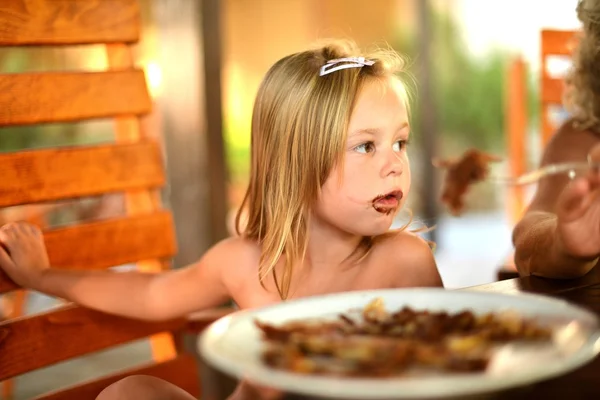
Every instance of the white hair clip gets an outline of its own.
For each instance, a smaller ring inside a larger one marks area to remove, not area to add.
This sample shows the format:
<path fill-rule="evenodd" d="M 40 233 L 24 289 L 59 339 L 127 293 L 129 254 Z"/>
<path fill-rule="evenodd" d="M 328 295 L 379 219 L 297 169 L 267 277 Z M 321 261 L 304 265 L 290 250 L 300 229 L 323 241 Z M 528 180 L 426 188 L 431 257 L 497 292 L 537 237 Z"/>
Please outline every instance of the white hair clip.
<path fill-rule="evenodd" d="M 345 58 L 335 59 L 327 61 L 327 63 L 321 67 L 320 72 L 320 76 L 323 76 L 341 69 L 353 68 L 367 66 L 371 66 L 376 62 L 372 60 L 367 60 L 363 57 L 347 57 Z"/>

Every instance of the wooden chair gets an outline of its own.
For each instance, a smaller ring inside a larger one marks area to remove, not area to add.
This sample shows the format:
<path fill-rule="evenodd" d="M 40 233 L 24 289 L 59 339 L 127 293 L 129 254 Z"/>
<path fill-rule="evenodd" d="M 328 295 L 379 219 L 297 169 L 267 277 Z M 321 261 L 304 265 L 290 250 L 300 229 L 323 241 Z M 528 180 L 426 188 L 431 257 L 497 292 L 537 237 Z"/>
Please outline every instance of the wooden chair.
<path fill-rule="evenodd" d="M 140 129 L 140 118 L 152 110 L 143 70 L 134 67 L 130 46 L 139 40 L 140 10 L 136 0 L 3 0 L 0 5 L 0 46 L 61 46 L 91 44 L 105 44 L 109 69 L 101 72 L 65 72 L 0 74 L 0 127 L 29 125 L 53 122 L 70 122 L 101 118 L 114 118 L 115 142 L 109 144 L 75 147 L 49 148 L 0 154 L 0 207 L 41 203 L 112 193 L 125 193 L 126 215 L 118 217 L 43 230 L 52 266 L 60 268 L 101 269 L 132 263 L 140 270 L 154 272 L 169 268 L 169 260 L 177 251 L 172 214 L 162 206 L 158 190 L 166 184 L 160 143 Z M 71 304 L 67 304 L 43 313 L 0 322 L 0 381 L 7 381 L 22 374 L 63 361 L 136 340 L 150 337 L 154 361 L 147 365 L 44 395 L 38 399 L 92 399 L 107 385 L 129 374 L 148 374 L 168 380 L 198 397 L 200 392 L 195 356 L 179 350 L 179 334 L 189 329 L 196 332 L 222 314 L 218 312 L 191 322 L 185 318 L 157 323 L 137 321 L 108 315 Z M 4 274 L 0 274 L 0 294 L 19 289 Z"/>

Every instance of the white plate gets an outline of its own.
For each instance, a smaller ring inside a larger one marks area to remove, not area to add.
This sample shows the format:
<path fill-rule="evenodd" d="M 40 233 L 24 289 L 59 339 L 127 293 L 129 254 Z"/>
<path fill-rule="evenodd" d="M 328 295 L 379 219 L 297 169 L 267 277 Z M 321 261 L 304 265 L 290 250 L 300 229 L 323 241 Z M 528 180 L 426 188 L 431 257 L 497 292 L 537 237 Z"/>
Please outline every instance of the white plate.
<path fill-rule="evenodd" d="M 449 397 L 482 394 L 523 385 L 561 375 L 590 361 L 600 350 L 600 339 L 598 319 L 594 314 L 564 301 L 530 294 L 508 295 L 438 289 L 393 289 L 352 292 L 300 299 L 254 310 L 242 311 L 220 319 L 210 326 L 199 338 L 199 349 L 205 360 L 216 368 L 235 377 L 289 392 L 322 397 L 340 397 L 350 399 L 387 399 Z M 296 319 L 320 317 L 332 318 L 351 309 L 363 307 L 372 300 L 379 297 L 383 299 L 388 310 L 397 310 L 406 305 L 414 308 L 454 312 L 469 309 L 476 313 L 507 310 L 514 310 L 523 315 L 556 324 L 559 328 L 551 346 L 506 346 L 495 355 L 487 371 L 467 374 L 440 374 L 416 377 L 347 379 L 295 374 L 272 369 L 262 364 L 260 357 L 262 345 L 260 332 L 254 325 L 254 319 L 276 324 Z"/>

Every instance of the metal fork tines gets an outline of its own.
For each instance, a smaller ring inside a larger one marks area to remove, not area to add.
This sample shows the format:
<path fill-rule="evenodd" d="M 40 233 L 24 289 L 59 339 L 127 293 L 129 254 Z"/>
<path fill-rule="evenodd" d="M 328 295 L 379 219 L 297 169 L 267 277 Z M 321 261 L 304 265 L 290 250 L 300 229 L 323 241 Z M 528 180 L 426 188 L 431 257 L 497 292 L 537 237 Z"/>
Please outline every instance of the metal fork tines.
<path fill-rule="evenodd" d="M 570 179 L 574 179 L 576 176 L 581 175 L 581 172 L 586 172 L 593 168 L 597 169 L 600 168 L 600 164 L 590 164 L 586 162 L 573 162 L 567 163 L 551 164 L 526 173 L 517 177 L 489 177 L 492 181 L 509 185 L 526 185 L 534 183 L 547 176 L 565 173 L 568 173 Z"/>

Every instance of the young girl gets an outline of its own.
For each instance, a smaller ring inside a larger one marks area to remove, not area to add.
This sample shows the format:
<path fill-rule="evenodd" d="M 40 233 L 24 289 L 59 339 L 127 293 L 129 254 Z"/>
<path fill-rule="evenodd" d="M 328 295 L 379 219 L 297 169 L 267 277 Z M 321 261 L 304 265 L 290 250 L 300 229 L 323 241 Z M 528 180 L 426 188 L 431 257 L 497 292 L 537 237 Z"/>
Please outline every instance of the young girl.
<path fill-rule="evenodd" d="M 407 89 L 397 75 L 404 68 L 401 58 L 393 52 L 381 51 L 362 56 L 352 42 L 332 41 L 318 48 L 286 56 L 271 66 L 259 89 L 253 112 L 251 149 L 252 153 L 251 178 L 245 199 L 236 223 L 239 236 L 217 243 L 196 263 L 187 267 L 158 274 L 100 271 L 69 271 L 50 268 L 40 229 L 24 223 L 11 223 L 0 228 L 0 241 L 7 251 L 0 248 L 0 266 L 17 284 L 104 312 L 145 320 L 163 320 L 218 306 L 231 299 L 242 309 L 262 306 L 299 297 L 354 290 L 443 285 L 427 241 L 404 229 L 389 231 L 395 216 L 402 207 L 410 190 L 411 180 L 407 149 L 410 131 Z M 106 389 L 102 398 L 126 398 L 125 393 L 132 393 L 132 398 L 175 398 L 190 398 L 184 392 L 165 382 L 146 377 L 126 379 Z"/>

